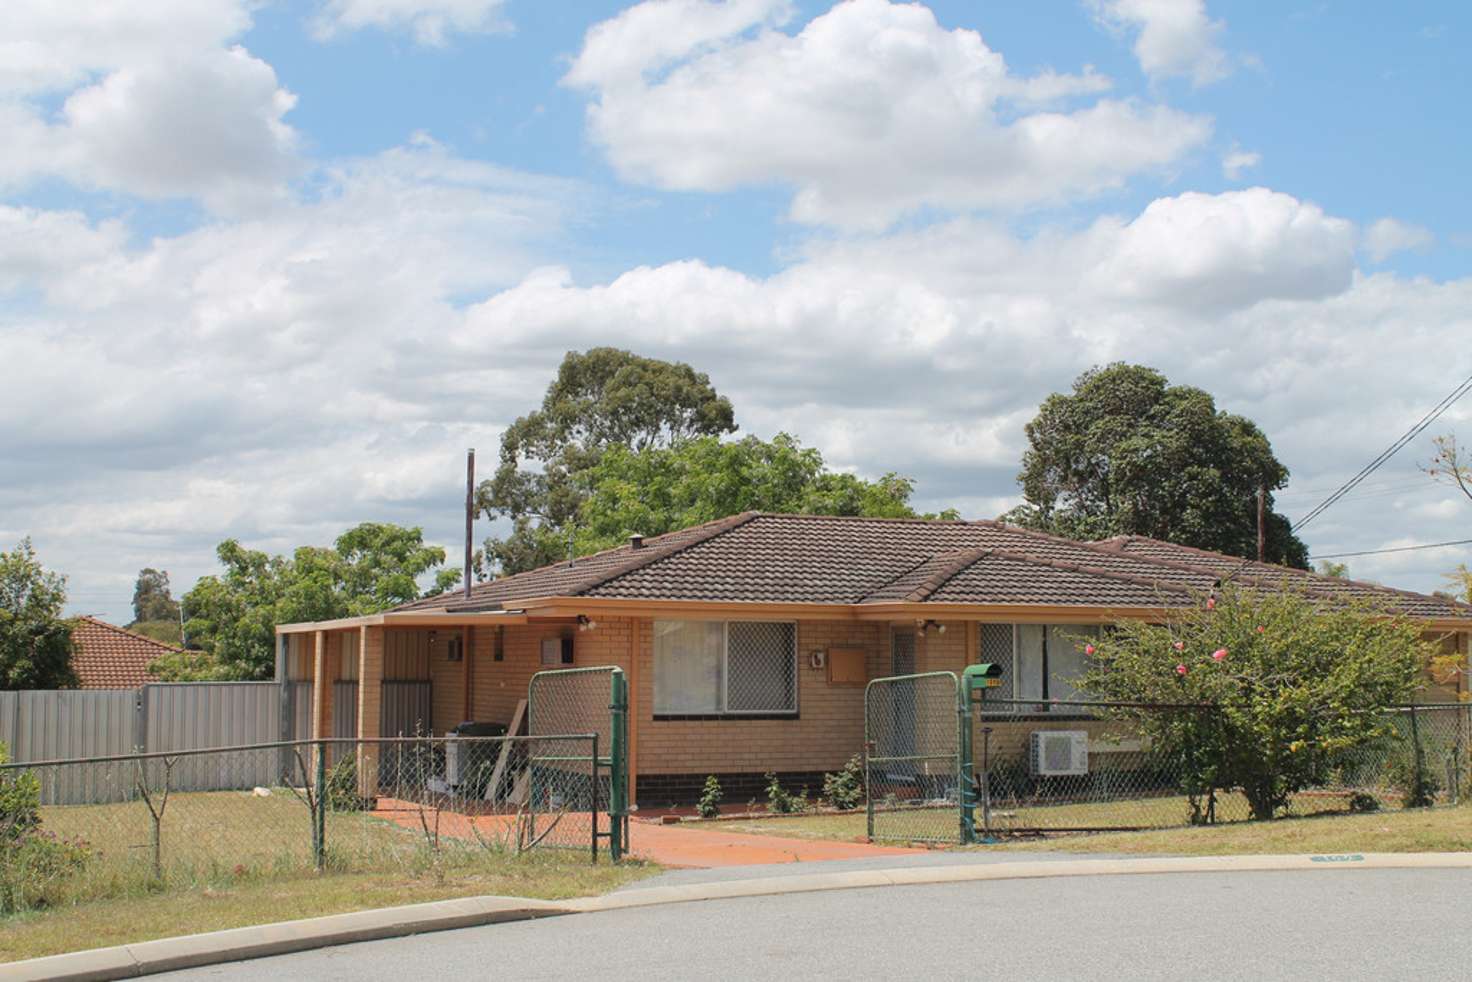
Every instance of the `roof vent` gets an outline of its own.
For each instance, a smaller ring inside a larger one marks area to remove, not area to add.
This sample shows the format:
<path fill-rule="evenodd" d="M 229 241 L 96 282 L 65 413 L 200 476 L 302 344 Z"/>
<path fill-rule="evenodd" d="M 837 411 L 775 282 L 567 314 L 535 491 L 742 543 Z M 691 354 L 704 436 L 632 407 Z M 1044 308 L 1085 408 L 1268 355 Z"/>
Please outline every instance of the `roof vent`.
<path fill-rule="evenodd" d="M 637 533 L 629 535 L 629 545 L 631 549 L 642 549 L 644 546 L 644 535 Z"/>

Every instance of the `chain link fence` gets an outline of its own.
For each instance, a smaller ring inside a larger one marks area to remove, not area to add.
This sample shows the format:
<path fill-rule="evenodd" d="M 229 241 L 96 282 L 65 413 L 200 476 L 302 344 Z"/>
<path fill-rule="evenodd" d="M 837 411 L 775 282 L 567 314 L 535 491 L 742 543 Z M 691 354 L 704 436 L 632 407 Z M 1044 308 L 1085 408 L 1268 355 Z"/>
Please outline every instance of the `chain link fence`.
<path fill-rule="evenodd" d="M 627 757 L 627 684 L 623 671 L 613 666 L 541 671 L 532 677 L 528 692 L 528 800 L 531 804 L 526 839 L 532 843 L 605 840 L 615 862 L 628 852 Z M 569 754 L 563 745 L 544 736 L 567 733 L 592 734 L 592 754 Z M 578 825 L 577 815 L 591 815 L 592 827 L 585 830 Z M 600 825 L 600 812 L 607 818 Z"/>
<path fill-rule="evenodd" d="M 1219 719 L 1209 707 L 997 698 L 970 705 L 956 675 L 944 672 L 873 680 L 865 695 L 867 816 L 869 838 L 879 841 L 962 843 L 997 834 L 1136 830 L 1246 821 L 1270 812 L 1295 816 L 1465 804 L 1472 792 L 1472 705 L 1452 704 L 1399 707 L 1376 712 L 1375 738 L 1317 760 L 1310 784 L 1269 807 L 1260 796 L 1255 807 L 1244 789 L 1216 785 L 1212 754 L 1221 752 Z M 1332 736 L 1333 725 L 1308 727 Z M 1151 734 L 1165 733 L 1171 739 L 1152 743 Z"/>
<path fill-rule="evenodd" d="M 0 766 L 0 913 L 171 888 L 186 888 L 307 874 L 399 871 L 408 875 L 469 873 L 531 849 L 574 849 L 596 863 L 607 818 L 606 775 L 596 734 L 540 734 L 534 737 L 397 738 L 311 741 Z"/>
<path fill-rule="evenodd" d="M 959 701 L 958 677 L 950 671 L 872 680 L 865 690 L 865 782 L 868 790 L 867 811 L 868 833 L 871 839 L 922 842 L 957 842 L 965 819 L 961 801 L 962 773 L 961 736 L 965 708 Z"/>
<path fill-rule="evenodd" d="M 1209 709 L 1186 706 L 1155 706 L 1092 702 L 1030 702 L 988 698 L 974 720 L 978 833 L 1132 830 L 1251 820 L 1254 816 L 1248 797 L 1239 789 L 1214 787 L 1202 778 L 1204 760 L 1185 759 L 1193 753 L 1204 753 L 1215 718 Z M 1393 808 L 1464 804 L 1468 794 L 1469 738 L 1472 734 L 1472 706 L 1432 705 L 1383 710 L 1383 736 L 1334 758 L 1323 770 L 1323 780 L 1288 797 L 1285 814 L 1297 816 Z M 1159 753 L 1144 733 L 1164 727 L 1202 735 L 1199 743 L 1183 741 L 1185 756 Z"/>

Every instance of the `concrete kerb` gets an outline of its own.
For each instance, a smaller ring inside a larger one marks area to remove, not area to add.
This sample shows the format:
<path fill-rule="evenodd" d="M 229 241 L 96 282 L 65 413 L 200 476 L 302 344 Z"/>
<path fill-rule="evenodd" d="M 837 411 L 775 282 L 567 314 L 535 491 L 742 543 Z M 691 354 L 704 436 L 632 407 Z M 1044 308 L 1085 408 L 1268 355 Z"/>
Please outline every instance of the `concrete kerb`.
<path fill-rule="evenodd" d="M 572 913 L 567 905 L 525 898 L 481 896 L 353 912 L 96 949 L 0 965 L 0 980 L 107 980 L 131 978 L 217 963 L 263 957 L 341 944 Z"/>
<path fill-rule="evenodd" d="M 809 874 L 628 890 L 604 896 L 568 901 L 566 906 L 584 913 L 674 903 L 872 887 L 1085 876 L 1360 869 L 1457 868 L 1472 869 L 1472 853 L 1423 853 L 1389 854 L 1358 853 L 1342 855 L 1291 855 L 1176 857 L 1038 862 L 1022 860 L 991 865 L 931 866 Z"/>
<path fill-rule="evenodd" d="M 904 885 L 1108 875 L 1388 869 L 1472 869 L 1472 853 L 1344 854 L 1340 855 L 1235 856 L 1009 862 L 990 865 L 932 866 L 808 874 L 627 890 L 598 897 L 552 902 L 506 897 L 477 897 L 342 914 L 140 943 L 0 965 L 0 980 L 110 980 L 361 941 L 574 913 L 586 913 L 698 901 Z"/>

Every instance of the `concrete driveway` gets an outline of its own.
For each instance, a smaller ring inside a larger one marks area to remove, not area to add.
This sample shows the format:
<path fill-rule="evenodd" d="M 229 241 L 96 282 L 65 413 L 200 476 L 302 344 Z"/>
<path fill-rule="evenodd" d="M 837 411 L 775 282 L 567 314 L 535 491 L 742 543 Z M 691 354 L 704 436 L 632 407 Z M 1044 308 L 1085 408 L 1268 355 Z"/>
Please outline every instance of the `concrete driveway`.
<path fill-rule="evenodd" d="M 770 977 L 868 979 L 956 978 L 1153 980 L 1158 979 L 1467 979 L 1469 962 L 1455 914 L 1472 906 L 1472 871 L 1444 869 L 1343 870 L 1312 872 L 1188 873 L 970 882 L 727 899 L 586 914 L 365 943 L 195 970 L 159 978 L 237 980 L 311 979 L 400 982 L 406 978 L 507 976 L 525 980 L 583 978 L 670 980 Z"/>

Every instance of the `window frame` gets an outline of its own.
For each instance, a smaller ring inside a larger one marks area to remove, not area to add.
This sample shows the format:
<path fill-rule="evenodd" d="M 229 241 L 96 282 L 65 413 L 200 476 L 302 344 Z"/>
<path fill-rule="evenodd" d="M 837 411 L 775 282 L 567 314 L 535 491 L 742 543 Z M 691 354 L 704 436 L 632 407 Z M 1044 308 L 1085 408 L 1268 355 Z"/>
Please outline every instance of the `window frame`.
<path fill-rule="evenodd" d="M 1015 719 L 1096 720 L 1097 716 L 1074 707 L 1055 707 L 1049 702 L 1051 695 L 1050 637 L 1053 629 L 1075 628 L 1081 630 L 1102 631 L 1104 624 L 1075 624 L 1034 621 L 1010 622 L 1012 643 L 1009 662 L 1006 668 L 1012 683 L 1012 704 L 982 710 L 988 715 L 1004 715 Z M 1025 624 L 1042 628 L 1039 663 L 1041 700 L 1027 701 L 1021 694 L 1024 657 L 1021 648 L 1021 629 Z M 982 631 L 977 631 L 978 642 L 974 657 L 979 661 L 982 657 Z"/>
<path fill-rule="evenodd" d="M 752 720 L 794 720 L 800 718 L 800 690 L 801 668 L 798 659 L 799 643 L 797 619 L 769 619 L 741 618 L 734 620 L 721 620 L 720 687 L 720 706 L 714 712 L 661 712 L 657 705 L 652 705 L 652 718 L 656 721 L 702 721 L 735 719 Z M 733 623 L 778 624 L 790 627 L 791 639 L 790 664 L 792 684 L 792 705 L 790 709 L 770 709 L 736 710 L 729 709 L 729 681 L 730 627 Z M 658 624 L 687 622 L 702 619 L 655 618 L 652 637 L 657 645 Z M 651 649 L 651 685 L 657 693 L 654 677 L 658 671 L 657 653 Z"/>

